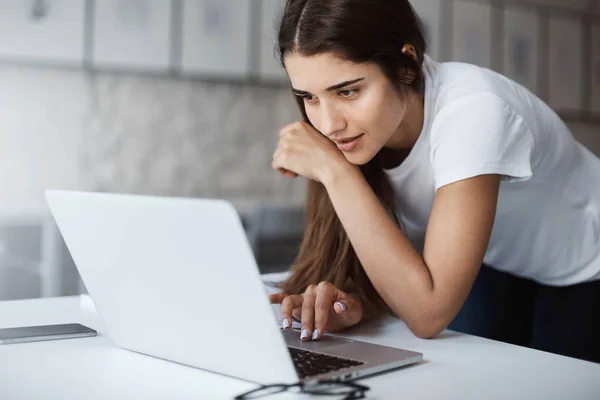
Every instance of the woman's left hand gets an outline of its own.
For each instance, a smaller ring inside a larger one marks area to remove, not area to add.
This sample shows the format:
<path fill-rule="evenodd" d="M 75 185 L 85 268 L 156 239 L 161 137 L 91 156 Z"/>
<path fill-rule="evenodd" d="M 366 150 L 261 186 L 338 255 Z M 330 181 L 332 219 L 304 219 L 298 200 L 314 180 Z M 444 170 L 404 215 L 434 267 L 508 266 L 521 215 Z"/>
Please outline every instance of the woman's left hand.
<path fill-rule="evenodd" d="M 309 124 L 303 121 L 299 121 L 286 126 L 281 129 L 279 142 L 273 156 L 272 168 L 284 175 L 293 177 L 299 175 L 321 182 L 323 181 L 324 174 L 331 172 L 330 168 L 337 163 L 349 163 L 345 158 L 341 151 L 339 151 L 333 142 L 328 139 L 313 127 Z"/>

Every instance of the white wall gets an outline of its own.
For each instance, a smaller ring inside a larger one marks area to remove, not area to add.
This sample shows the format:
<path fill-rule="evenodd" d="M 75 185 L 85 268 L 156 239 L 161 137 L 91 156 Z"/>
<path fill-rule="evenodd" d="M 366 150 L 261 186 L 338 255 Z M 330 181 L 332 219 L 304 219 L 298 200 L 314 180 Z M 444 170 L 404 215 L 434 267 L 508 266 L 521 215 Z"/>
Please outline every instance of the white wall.
<path fill-rule="evenodd" d="M 41 199 L 41 192 L 47 187 L 55 186 L 67 188 L 78 186 L 78 162 L 84 117 L 87 111 L 86 91 L 82 73 L 72 71 L 23 68 L 0 66 L 0 204 L 9 204 L 38 203 Z"/>
<path fill-rule="evenodd" d="M 50 187 L 191 196 L 223 197 L 238 202 L 302 203 L 304 195 L 303 181 L 286 179 L 273 172 L 269 164 L 282 126 L 300 117 L 290 92 L 286 89 L 181 80 L 158 77 L 110 74 L 87 74 L 79 71 L 0 65 L 0 204 L 43 203 L 43 191 Z"/>

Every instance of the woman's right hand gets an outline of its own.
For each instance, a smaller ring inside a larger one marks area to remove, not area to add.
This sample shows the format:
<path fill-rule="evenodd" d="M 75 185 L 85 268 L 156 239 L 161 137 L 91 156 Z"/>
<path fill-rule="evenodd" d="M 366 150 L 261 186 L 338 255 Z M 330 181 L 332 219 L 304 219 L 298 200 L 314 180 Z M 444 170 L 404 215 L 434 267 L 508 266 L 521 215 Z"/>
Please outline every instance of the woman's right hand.
<path fill-rule="evenodd" d="M 310 285 L 303 294 L 291 295 L 282 292 L 270 295 L 271 304 L 281 304 L 281 319 L 283 329 L 292 329 L 292 316 L 302 322 L 301 340 L 319 340 L 325 331 L 334 332 L 343 330 L 359 323 L 363 317 L 363 308 L 357 297 L 342 291 L 329 282 L 324 281 L 316 285 Z"/>

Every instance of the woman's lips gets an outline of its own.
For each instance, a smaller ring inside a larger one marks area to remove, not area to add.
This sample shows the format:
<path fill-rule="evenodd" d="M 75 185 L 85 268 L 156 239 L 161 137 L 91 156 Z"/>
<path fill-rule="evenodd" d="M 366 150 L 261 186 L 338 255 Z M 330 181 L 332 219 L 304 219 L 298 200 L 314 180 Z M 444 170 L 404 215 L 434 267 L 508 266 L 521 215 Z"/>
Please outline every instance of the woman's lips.
<path fill-rule="evenodd" d="M 343 152 L 350 152 L 354 150 L 359 143 L 361 138 L 362 138 L 363 134 L 362 134 L 358 136 L 350 139 L 345 139 L 335 140 L 336 145 L 339 150 Z"/>

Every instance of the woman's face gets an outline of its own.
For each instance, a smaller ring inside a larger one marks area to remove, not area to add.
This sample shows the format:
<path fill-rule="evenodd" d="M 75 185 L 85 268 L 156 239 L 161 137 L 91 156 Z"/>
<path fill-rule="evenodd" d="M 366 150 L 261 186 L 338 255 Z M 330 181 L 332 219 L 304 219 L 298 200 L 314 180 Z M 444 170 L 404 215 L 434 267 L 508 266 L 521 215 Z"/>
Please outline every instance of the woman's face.
<path fill-rule="evenodd" d="M 311 124 L 324 135 L 334 142 L 349 162 L 358 165 L 366 164 L 384 147 L 396 149 L 404 147 L 406 140 L 400 126 L 406 112 L 406 105 L 402 98 L 376 64 L 356 64 L 327 53 L 308 57 L 294 53 L 285 55 L 285 65 L 291 81 L 294 93 L 303 99 L 306 112 Z"/>

